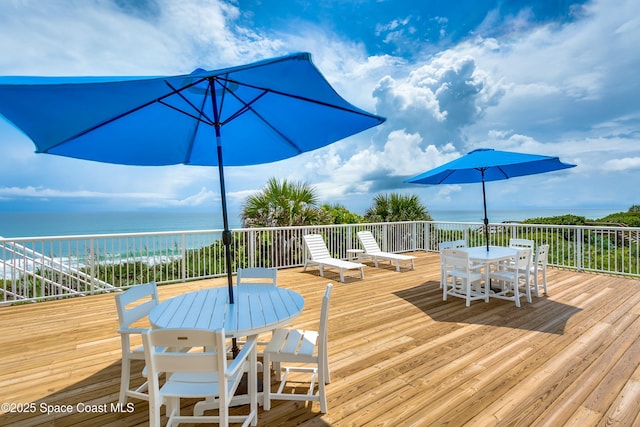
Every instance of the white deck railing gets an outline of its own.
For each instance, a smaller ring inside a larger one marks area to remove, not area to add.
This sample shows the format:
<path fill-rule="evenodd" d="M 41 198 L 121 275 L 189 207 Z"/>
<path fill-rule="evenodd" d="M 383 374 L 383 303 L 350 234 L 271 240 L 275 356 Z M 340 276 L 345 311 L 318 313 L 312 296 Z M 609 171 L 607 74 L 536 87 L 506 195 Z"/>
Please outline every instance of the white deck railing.
<path fill-rule="evenodd" d="M 225 274 L 220 230 L 155 233 L 12 238 L 0 238 L 0 303 L 27 302 L 106 292 L 140 283 L 155 281 L 161 284 L 215 277 Z M 321 233 L 331 253 L 338 258 L 347 258 L 347 249 L 360 248 L 356 232 L 365 228 L 372 231 L 382 250 L 390 252 L 436 251 L 439 242 L 464 238 L 470 246 L 486 244 L 482 223 L 416 222 L 378 223 L 300 227 L 233 229 L 233 269 L 250 266 L 291 267 L 303 265 L 306 254 L 302 236 L 311 233 Z M 640 228 L 609 226 L 566 226 L 503 223 L 490 225 L 489 242 L 494 245 L 507 245 L 510 237 L 534 239 L 537 244 L 550 243 L 549 262 L 552 266 L 593 272 L 640 277 Z"/>

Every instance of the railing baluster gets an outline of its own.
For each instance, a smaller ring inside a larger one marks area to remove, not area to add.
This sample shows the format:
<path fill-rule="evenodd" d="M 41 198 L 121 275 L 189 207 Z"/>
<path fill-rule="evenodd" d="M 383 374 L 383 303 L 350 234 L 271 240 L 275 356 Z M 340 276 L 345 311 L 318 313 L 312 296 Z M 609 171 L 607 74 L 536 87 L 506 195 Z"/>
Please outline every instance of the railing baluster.
<path fill-rule="evenodd" d="M 221 230 L 200 231 L 23 238 L 0 238 L 0 302 L 34 301 L 103 292 L 118 287 L 130 286 L 140 282 L 154 280 L 159 283 L 181 282 L 224 275 L 220 240 Z M 483 224 L 434 221 L 414 221 L 410 222 L 354 224 L 232 230 L 237 257 L 233 268 L 249 266 L 293 267 L 302 265 L 307 254 L 301 236 L 310 233 L 320 233 L 325 237 L 328 248 L 335 256 L 346 258 L 346 249 L 359 247 L 355 232 L 362 229 L 372 230 L 383 250 L 392 252 L 437 251 L 439 241 L 465 239 L 472 247 L 484 244 Z M 489 224 L 492 244 L 506 245 L 510 236 L 533 239 L 537 244 L 550 243 L 549 265 L 565 268 L 640 277 L 640 228 L 609 226 L 569 226 L 508 223 L 504 224 Z"/>

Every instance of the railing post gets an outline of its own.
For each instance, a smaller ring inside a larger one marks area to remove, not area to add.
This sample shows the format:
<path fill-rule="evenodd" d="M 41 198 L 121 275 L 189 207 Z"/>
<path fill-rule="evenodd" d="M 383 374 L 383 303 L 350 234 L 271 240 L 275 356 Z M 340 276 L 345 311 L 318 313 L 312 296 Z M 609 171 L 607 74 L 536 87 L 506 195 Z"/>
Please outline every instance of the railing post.
<path fill-rule="evenodd" d="M 426 252 L 431 250 L 431 225 L 430 227 L 431 222 L 423 221 L 423 248 Z"/>
<path fill-rule="evenodd" d="M 382 249 L 383 251 L 387 251 L 388 245 L 388 223 L 384 223 L 382 227 L 382 232 L 383 230 L 382 237 L 383 238 L 382 245 Z"/>
<path fill-rule="evenodd" d="M 256 267 L 256 234 L 255 230 L 251 230 L 248 237 L 249 237 L 248 248 L 249 246 L 248 260 L 249 258 L 249 266 L 247 267 Z"/>
<path fill-rule="evenodd" d="M 411 225 L 411 251 L 416 251 L 417 245 L 417 221 L 413 221 Z"/>
<path fill-rule="evenodd" d="M 576 263 L 576 267 L 578 271 L 582 271 L 584 267 L 583 240 L 583 236 L 584 236 L 582 227 L 576 227 L 576 232 L 574 233 L 575 239 L 574 243 L 576 250 L 575 249 Z"/>
<path fill-rule="evenodd" d="M 186 264 L 187 264 L 186 242 L 186 236 L 183 232 L 181 235 L 181 255 L 180 259 L 182 260 L 181 265 L 181 278 L 183 282 L 186 281 L 187 277 L 187 268 Z"/>
<path fill-rule="evenodd" d="M 95 283 L 94 278 L 96 277 L 95 270 L 95 249 L 94 247 L 95 241 L 92 237 L 89 241 L 90 246 L 89 250 L 90 274 L 90 278 L 91 294 L 94 294 L 95 290 Z"/>

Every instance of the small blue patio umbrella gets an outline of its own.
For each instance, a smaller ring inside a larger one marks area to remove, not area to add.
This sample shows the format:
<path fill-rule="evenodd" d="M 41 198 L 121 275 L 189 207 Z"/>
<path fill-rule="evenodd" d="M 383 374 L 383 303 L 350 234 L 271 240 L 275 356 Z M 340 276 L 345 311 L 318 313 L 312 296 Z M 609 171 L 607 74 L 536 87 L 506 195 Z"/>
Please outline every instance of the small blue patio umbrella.
<path fill-rule="evenodd" d="M 162 77 L 0 77 L 0 113 L 32 139 L 38 152 L 116 164 L 151 166 L 176 164 L 217 166 L 219 171 L 224 229 L 223 235 L 230 302 L 233 303 L 231 260 L 231 234 L 228 224 L 223 166 L 249 165 L 273 162 L 319 148 L 382 123 L 385 119 L 355 107 L 339 96 L 313 64 L 309 53 L 298 53 L 241 66 L 212 71 L 197 69 L 192 74 Z"/>
<path fill-rule="evenodd" d="M 507 179 L 515 177 L 542 173 L 570 168 L 576 165 L 561 162 L 558 157 L 554 157 L 503 151 L 485 148 L 481 148 L 471 151 L 466 155 L 433 169 L 408 179 L 403 182 L 435 185 L 440 184 L 482 183 L 484 214 L 484 224 L 487 252 L 489 248 L 489 237 L 486 199 L 485 182 Z"/>

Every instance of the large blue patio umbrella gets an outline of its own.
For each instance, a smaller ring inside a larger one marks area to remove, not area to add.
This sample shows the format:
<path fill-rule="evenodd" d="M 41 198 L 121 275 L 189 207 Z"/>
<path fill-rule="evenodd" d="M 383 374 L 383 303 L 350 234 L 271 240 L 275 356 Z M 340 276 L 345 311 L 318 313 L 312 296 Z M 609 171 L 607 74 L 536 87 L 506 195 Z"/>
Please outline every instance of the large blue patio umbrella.
<path fill-rule="evenodd" d="M 213 71 L 198 69 L 190 74 L 166 77 L 0 77 L 0 113 L 32 139 L 38 152 L 108 163 L 145 166 L 178 164 L 218 166 L 219 172 L 224 230 L 223 234 L 230 301 L 233 304 L 231 259 L 231 234 L 228 224 L 223 166 L 251 165 L 277 161 L 319 148 L 382 123 L 385 119 L 357 108 L 339 96 L 313 64 L 309 53 L 299 53 L 249 64 Z"/>
<path fill-rule="evenodd" d="M 507 179 L 515 177 L 543 173 L 577 166 L 561 162 L 558 157 L 554 157 L 503 151 L 485 148 L 479 148 L 459 158 L 406 180 L 403 182 L 435 185 L 442 184 L 482 183 L 484 214 L 484 224 L 487 252 L 489 248 L 489 237 L 486 199 L 485 182 Z"/>

